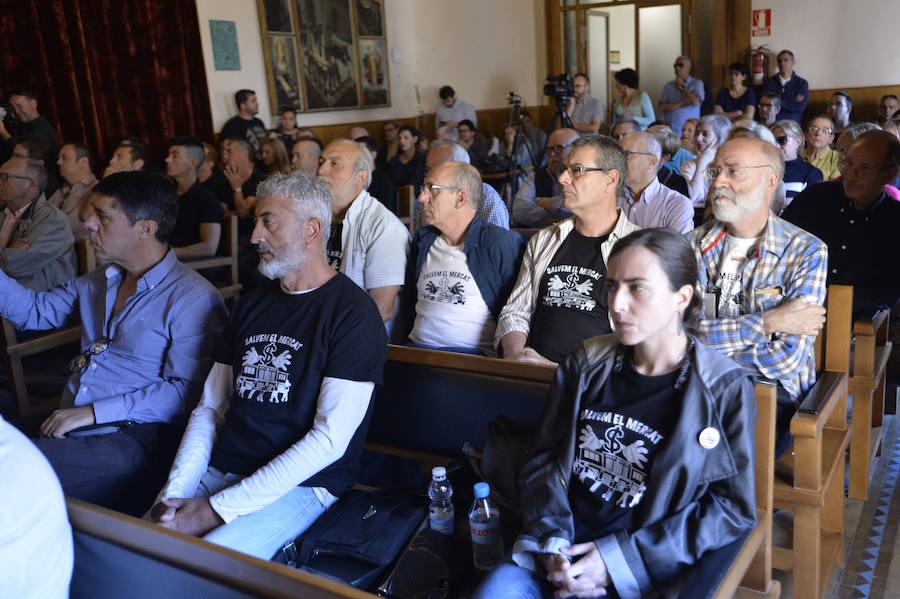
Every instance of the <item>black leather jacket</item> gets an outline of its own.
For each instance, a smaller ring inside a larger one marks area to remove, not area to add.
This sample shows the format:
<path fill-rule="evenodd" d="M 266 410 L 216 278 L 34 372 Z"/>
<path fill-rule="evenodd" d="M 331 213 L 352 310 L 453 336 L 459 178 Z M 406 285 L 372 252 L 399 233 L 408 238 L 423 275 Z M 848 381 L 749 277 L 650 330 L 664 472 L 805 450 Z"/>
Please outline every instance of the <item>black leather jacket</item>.
<path fill-rule="evenodd" d="M 750 375 L 735 362 L 700 342 L 695 342 L 684 388 L 683 409 L 674 428 L 656 455 L 643 496 L 634 509 L 634 528 L 595 540 L 608 569 L 612 583 L 622 599 L 652 595 L 672 587 L 706 551 L 719 548 L 735 540 L 755 525 L 756 519 L 753 466 L 756 411 L 754 388 Z M 574 520 L 567 494 L 575 455 L 582 398 L 595 393 L 605 382 L 622 347 L 613 334 L 586 340 L 559 368 L 549 393 L 547 409 L 530 459 L 524 466 L 520 478 L 522 485 L 523 530 L 513 549 L 513 559 L 521 566 L 534 569 L 534 552 L 553 553 L 573 543 Z M 704 448 L 699 441 L 701 431 L 711 427 L 720 433 L 721 440 L 713 448 Z"/>

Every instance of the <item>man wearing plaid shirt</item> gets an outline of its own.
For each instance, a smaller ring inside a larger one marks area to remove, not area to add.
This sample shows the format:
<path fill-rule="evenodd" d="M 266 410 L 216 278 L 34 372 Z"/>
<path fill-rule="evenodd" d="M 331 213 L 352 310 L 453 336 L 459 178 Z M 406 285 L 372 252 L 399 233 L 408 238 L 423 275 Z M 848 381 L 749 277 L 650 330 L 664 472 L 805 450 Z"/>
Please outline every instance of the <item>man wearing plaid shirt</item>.
<path fill-rule="evenodd" d="M 715 218 L 692 232 L 689 237 L 699 260 L 700 284 L 704 302 L 699 328 L 699 337 L 765 379 L 778 384 L 777 444 L 776 453 L 782 453 L 790 443 L 789 423 L 799 401 L 815 381 L 813 342 L 825 319 L 823 304 L 826 290 L 827 248 L 822 241 L 772 214 L 769 206 L 784 170 L 784 161 L 776 147 L 759 139 L 736 139 L 723 145 L 705 174 L 711 182 L 708 200 L 712 205 Z"/>

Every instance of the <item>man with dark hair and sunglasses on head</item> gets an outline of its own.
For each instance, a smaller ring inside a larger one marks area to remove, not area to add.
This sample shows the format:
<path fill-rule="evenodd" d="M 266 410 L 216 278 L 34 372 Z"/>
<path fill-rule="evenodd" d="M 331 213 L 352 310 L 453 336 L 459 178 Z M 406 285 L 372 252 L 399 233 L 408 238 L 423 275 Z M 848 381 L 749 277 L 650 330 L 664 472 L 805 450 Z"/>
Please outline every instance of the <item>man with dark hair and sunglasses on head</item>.
<path fill-rule="evenodd" d="M 82 326 L 81 351 L 68 365 L 72 374 L 60 400 L 61 407 L 40 424 L 40 436 L 35 442 L 56 470 L 66 495 L 138 516 L 148 508 L 167 471 L 185 423 L 210 368 L 212 351 L 225 324 L 226 312 L 221 295 L 201 275 L 181 263 L 167 243 L 176 215 L 175 188 L 164 176 L 145 172 L 115 173 L 98 183 L 89 199 L 91 209 L 85 222 L 95 254 L 109 265 L 41 293 L 27 289 L 0 272 L 0 314 L 20 329 L 46 331 L 79 320 Z"/>
<path fill-rule="evenodd" d="M 545 364 L 559 363 L 586 338 L 612 332 L 608 316 L 606 286 L 606 259 L 617 240 L 638 229 L 617 206 L 617 198 L 624 193 L 627 174 L 627 161 L 624 151 L 608 136 L 584 136 L 575 140 L 559 178 L 565 207 L 574 216 L 549 226 L 531 237 L 526 249 L 517 281 L 499 317 L 494 342 L 506 359 Z"/>
<path fill-rule="evenodd" d="M 36 291 L 43 291 L 68 280 L 76 274 L 73 246 L 74 239 L 66 216 L 62 211 L 48 203 L 43 192 L 48 177 L 40 161 L 14 156 L 0 167 L 0 206 L 0 270 L 26 288 Z"/>
<path fill-rule="evenodd" d="M 896 178 L 900 169 L 900 141 L 888 132 L 874 130 L 860 134 L 837 163 L 843 179 L 811 185 L 798 195 L 782 214 L 784 218 L 823 240 L 829 248 L 828 283 L 853 285 L 854 312 L 868 317 L 879 307 L 893 308 L 900 296 L 900 262 L 895 258 L 897 250 L 896 234 L 900 227 L 900 205 L 886 194 L 884 186 Z"/>
<path fill-rule="evenodd" d="M 546 166 L 534 170 L 525 177 L 514 199 L 512 209 L 513 220 L 521 227 L 543 227 L 571 215 L 563 206 L 562 190 L 558 178 L 565 168 L 566 161 L 574 141 L 579 138 L 579 133 L 573 129 L 563 128 L 552 132 L 547 142 L 545 150 L 547 161 Z"/>
<path fill-rule="evenodd" d="M 703 305 L 699 326 L 699 338 L 733 359 L 758 376 L 777 384 L 776 453 L 781 454 L 790 445 L 789 424 L 799 402 L 815 382 L 813 342 L 824 321 L 825 282 L 828 250 L 820 240 L 776 216 L 770 208 L 784 170 L 784 156 L 774 145 L 761 139 L 740 138 L 724 142 L 703 174 L 710 182 L 708 200 L 716 217 L 691 232 L 690 240 L 698 260 Z"/>

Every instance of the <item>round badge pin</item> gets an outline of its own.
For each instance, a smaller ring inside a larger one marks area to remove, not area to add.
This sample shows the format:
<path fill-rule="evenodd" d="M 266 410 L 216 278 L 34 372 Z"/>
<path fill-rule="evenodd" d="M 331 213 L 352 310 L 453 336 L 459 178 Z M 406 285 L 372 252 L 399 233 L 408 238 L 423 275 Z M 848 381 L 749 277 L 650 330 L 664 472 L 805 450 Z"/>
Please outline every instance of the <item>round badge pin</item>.
<path fill-rule="evenodd" d="M 699 442 L 702 447 L 706 449 L 711 449 L 717 446 L 720 440 L 720 434 L 718 430 L 712 427 L 707 427 L 699 434 Z"/>

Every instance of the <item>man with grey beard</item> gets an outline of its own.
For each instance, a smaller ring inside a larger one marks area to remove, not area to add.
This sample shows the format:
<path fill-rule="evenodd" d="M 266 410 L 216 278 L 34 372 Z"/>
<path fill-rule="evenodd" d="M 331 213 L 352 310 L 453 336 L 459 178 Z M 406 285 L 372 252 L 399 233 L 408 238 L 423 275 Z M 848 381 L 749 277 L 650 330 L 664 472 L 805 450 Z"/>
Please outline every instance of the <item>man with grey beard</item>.
<path fill-rule="evenodd" d="M 698 259 L 703 302 L 698 336 L 762 378 L 777 384 L 778 398 L 776 453 L 780 455 L 790 444 L 789 424 L 799 402 L 815 381 L 813 346 L 815 336 L 824 324 L 827 263 L 827 248 L 822 241 L 772 214 L 770 204 L 784 170 L 784 160 L 776 146 L 759 139 L 742 138 L 723 143 L 704 175 L 710 180 L 709 199 L 715 218 L 689 234 Z"/>
<path fill-rule="evenodd" d="M 216 353 L 197 408 L 193 412 L 167 482 L 149 516 L 158 524 L 266 560 L 295 538 L 355 483 L 371 412 L 368 408 L 376 385 L 381 384 L 387 337 L 377 307 L 370 297 L 347 277 L 331 268 L 325 255 L 331 220 L 331 197 L 323 184 L 307 174 L 273 175 L 259 186 L 255 225 L 251 239 L 260 255 L 260 271 L 272 280 L 240 299 L 233 309 L 228 328 Z"/>

